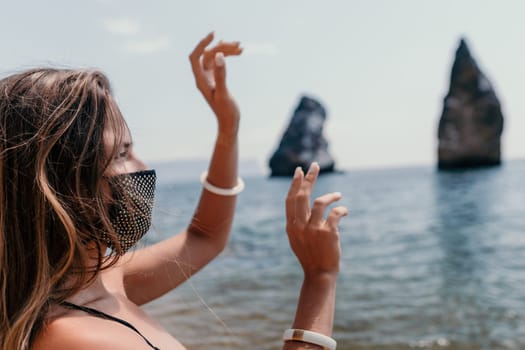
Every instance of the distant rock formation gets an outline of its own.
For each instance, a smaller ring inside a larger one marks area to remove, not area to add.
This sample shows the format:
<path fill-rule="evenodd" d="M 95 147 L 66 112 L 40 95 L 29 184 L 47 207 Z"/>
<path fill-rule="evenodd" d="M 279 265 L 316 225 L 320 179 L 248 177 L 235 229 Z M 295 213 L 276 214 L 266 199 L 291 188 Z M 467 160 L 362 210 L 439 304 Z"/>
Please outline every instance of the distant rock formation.
<path fill-rule="evenodd" d="M 439 123 L 438 136 L 439 141 L 438 152 L 438 168 L 443 169 L 450 169 L 499 165 L 501 161 L 500 140 L 503 129 L 503 118 L 499 101 L 489 81 L 480 70 L 471 55 L 464 39 L 461 39 L 452 69 L 449 92 L 444 99 L 444 109 Z"/>
<path fill-rule="evenodd" d="M 291 119 L 290 123 L 281 140 L 278 148 L 270 159 L 269 164 L 271 171 L 271 176 L 292 176 L 297 166 L 301 166 L 306 171 L 312 162 L 317 161 L 320 166 L 321 172 L 333 172 L 335 167 L 335 162 L 328 152 L 328 144 L 326 140 L 322 135 L 324 123 L 326 119 L 326 112 L 324 107 L 317 101 L 309 97 L 303 96 Z"/>

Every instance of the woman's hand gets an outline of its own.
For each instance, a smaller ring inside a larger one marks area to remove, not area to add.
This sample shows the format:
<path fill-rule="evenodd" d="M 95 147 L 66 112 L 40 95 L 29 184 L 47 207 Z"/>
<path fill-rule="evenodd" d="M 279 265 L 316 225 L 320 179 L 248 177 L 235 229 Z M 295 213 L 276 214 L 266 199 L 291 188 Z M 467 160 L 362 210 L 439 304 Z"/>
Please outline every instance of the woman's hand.
<path fill-rule="evenodd" d="M 327 207 L 341 198 L 341 194 L 337 192 L 325 194 L 315 199 L 310 209 L 310 198 L 312 190 L 320 170 L 318 163 L 313 163 L 305 176 L 300 166 L 296 170 L 286 200 L 286 210 L 287 222 L 286 229 L 291 247 L 298 259 L 305 273 L 305 278 L 322 276 L 327 274 L 334 276 L 338 274 L 341 251 L 340 247 L 338 226 L 340 218 L 347 215 L 347 209 L 343 206 L 332 208 L 325 220 L 324 213 Z"/>
<path fill-rule="evenodd" d="M 341 198 L 341 193 L 331 193 L 325 194 L 315 199 L 311 209 L 310 204 L 310 196 L 320 170 L 318 163 L 312 163 L 308 172 L 305 176 L 299 166 L 295 172 L 286 200 L 287 232 L 291 247 L 298 259 L 304 271 L 304 279 L 300 294 L 295 317 L 292 328 L 309 330 L 329 336 L 332 334 L 335 305 L 336 284 L 341 253 L 338 228 L 339 220 L 347 214 L 347 209 L 343 206 L 332 208 L 325 220 L 324 214 L 328 206 Z M 313 349 L 322 347 L 297 341 L 286 341 L 283 346 L 283 350 Z"/>
<path fill-rule="evenodd" d="M 239 42 L 220 42 L 216 45 L 210 48 L 206 48 L 212 41 L 214 37 L 213 32 L 203 38 L 189 56 L 197 86 L 217 117 L 219 130 L 222 135 L 230 135 L 235 136 L 238 130 L 240 115 L 239 109 L 234 99 L 229 92 L 226 85 L 226 77 L 225 56 L 235 56 L 240 55 L 242 51 Z"/>

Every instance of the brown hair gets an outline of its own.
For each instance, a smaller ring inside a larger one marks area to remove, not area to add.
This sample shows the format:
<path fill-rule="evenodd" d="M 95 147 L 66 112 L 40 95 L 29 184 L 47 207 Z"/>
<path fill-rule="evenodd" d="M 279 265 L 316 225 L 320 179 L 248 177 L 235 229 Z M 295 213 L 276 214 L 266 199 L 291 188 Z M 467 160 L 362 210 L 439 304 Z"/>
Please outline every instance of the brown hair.
<path fill-rule="evenodd" d="M 63 301 L 91 281 L 101 269 L 116 262 L 120 249 L 108 215 L 108 203 L 103 176 L 111 161 L 118 151 L 117 146 L 122 139 L 126 124 L 112 96 L 107 78 L 101 72 L 43 68 L 12 75 L 0 81 L 0 350 L 28 349 L 34 337 L 43 327 L 45 317 L 50 305 Z M 95 242 L 98 252 L 98 263 L 94 266 L 85 266 L 87 254 L 86 242 Z M 115 139 L 111 153 L 105 149 L 104 130 L 113 131 Z M 115 249 L 107 257 L 103 251 L 104 239 L 109 236 Z"/>

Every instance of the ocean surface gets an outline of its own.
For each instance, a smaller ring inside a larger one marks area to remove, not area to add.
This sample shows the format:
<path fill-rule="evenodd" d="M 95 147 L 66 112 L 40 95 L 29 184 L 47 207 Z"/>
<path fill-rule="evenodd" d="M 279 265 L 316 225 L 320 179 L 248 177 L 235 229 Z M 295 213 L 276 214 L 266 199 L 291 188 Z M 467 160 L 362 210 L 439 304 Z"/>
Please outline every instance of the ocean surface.
<path fill-rule="evenodd" d="M 525 349 L 525 161 L 510 161 L 496 168 L 450 172 L 439 172 L 431 167 L 349 171 L 342 174 L 324 175 L 318 179 L 314 195 L 335 191 L 343 192 L 342 202 L 351 212 L 341 223 L 342 263 L 338 285 L 334 333 L 339 350 L 356 349 Z M 176 337 L 190 349 L 280 349 L 283 329 L 291 327 L 302 277 L 301 269 L 289 248 L 285 232 L 284 201 L 290 179 L 272 179 L 260 174 L 245 175 L 246 188 L 239 198 L 233 230 L 228 246 L 220 256 L 188 282 L 145 307 Z M 200 193 L 198 176 L 179 180 L 164 173 L 159 176 L 153 229 L 143 244 L 150 244 L 184 229 L 189 222 Z"/>

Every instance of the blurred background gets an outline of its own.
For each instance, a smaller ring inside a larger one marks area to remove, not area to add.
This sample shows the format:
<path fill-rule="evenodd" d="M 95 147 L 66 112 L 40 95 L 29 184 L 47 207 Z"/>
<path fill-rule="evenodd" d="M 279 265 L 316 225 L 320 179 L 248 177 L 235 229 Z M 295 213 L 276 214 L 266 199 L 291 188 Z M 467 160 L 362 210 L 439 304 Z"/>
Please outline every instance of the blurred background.
<path fill-rule="evenodd" d="M 53 0 L 44 2 L 35 1 L 5 2 L 0 15 L 0 36 L 3 48 L 0 69 L 2 75 L 29 67 L 44 65 L 99 68 L 109 75 L 119 102 L 132 129 L 138 152 L 148 161 L 196 158 L 207 159 L 215 138 L 215 120 L 195 88 L 187 56 L 199 40 L 213 29 L 217 40 L 240 40 L 245 50 L 243 56 L 228 61 L 229 85 L 242 110 L 241 140 L 241 158 L 253 160 L 265 171 L 265 164 L 274 149 L 300 94 L 306 93 L 318 98 L 327 107 L 328 119 L 325 129 L 332 154 L 341 168 L 377 167 L 434 163 L 437 125 L 448 83 L 454 52 L 462 35 L 466 38 L 473 55 L 491 82 L 502 103 L 506 126 L 503 141 L 503 149 L 506 160 L 525 156 L 525 140 L 520 134 L 525 128 L 525 104 L 521 103 L 525 48 L 521 43 L 525 30 L 522 18 L 525 5 L 520 0 L 499 2 L 466 0 L 424 1 L 411 0 L 393 1 L 275 1 L 253 2 L 236 0 L 214 1 L 156 1 L 92 0 L 79 2 Z"/>

